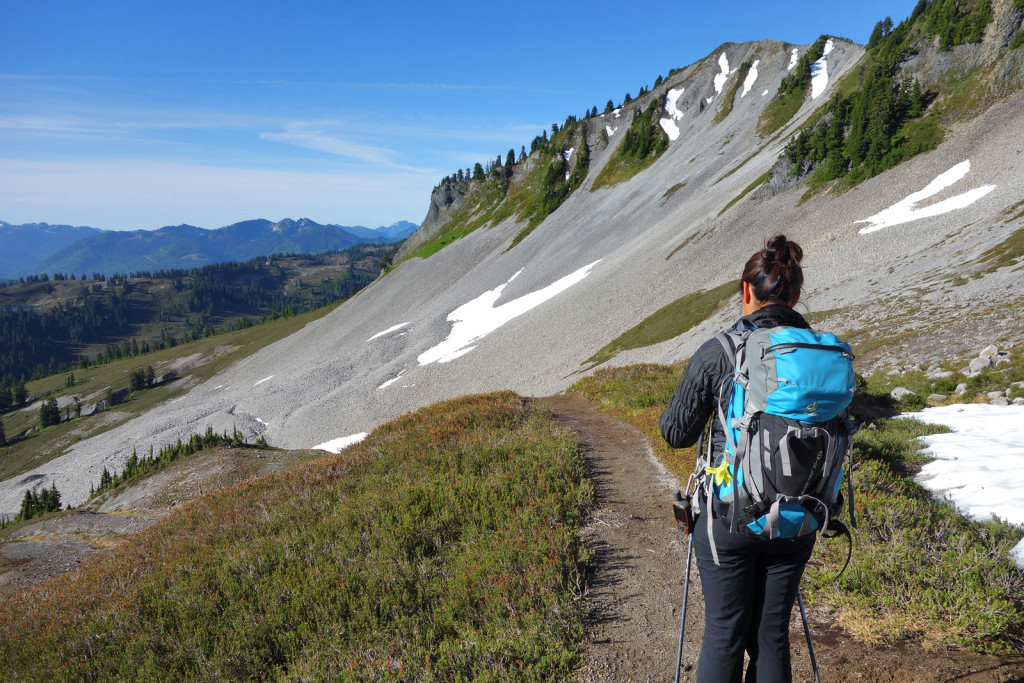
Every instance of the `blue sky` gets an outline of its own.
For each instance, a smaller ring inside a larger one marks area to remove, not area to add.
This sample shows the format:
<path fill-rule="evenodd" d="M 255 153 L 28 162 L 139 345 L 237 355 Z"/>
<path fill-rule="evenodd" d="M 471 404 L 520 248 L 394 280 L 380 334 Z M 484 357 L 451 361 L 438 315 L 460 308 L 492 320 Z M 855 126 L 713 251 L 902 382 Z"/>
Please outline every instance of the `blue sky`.
<path fill-rule="evenodd" d="M 0 0 L 0 221 L 88 225 L 105 229 L 151 229 L 183 222 L 211 229 L 250 218 L 310 218 L 318 222 L 375 227 L 402 219 L 420 222 L 426 213 L 431 188 L 447 174 L 526 145 L 549 124 L 652 85 L 657 76 L 698 61 L 724 42 L 772 39 L 807 45 L 824 32 L 865 43 L 876 21 L 888 15 L 897 23 L 910 13 L 916 0 L 683 2 L 633 9 L 621 2 L 556 3 L 527 1 L 501 3 L 204 1 L 200 2 Z"/>

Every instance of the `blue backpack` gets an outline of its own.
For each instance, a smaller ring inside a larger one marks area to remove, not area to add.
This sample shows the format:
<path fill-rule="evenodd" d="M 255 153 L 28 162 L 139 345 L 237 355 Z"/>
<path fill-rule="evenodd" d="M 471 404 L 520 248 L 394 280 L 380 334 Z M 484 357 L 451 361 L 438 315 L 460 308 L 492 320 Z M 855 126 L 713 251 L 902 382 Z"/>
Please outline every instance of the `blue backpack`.
<path fill-rule="evenodd" d="M 816 532 L 825 533 L 831 525 L 846 530 L 834 517 L 843 506 L 844 459 L 852 463 L 852 425 L 846 412 L 854 393 L 853 354 L 849 346 L 832 335 L 809 329 L 782 326 L 771 328 L 739 328 L 715 335 L 730 357 L 733 373 L 724 379 L 719 389 L 718 415 L 726 435 L 726 448 L 712 463 L 710 448 L 702 463 L 706 498 L 709 502 L 708 527 L 714 559 L 718 562 L 710 524 L 713 515 L 728 520 L 732 532 L 738 530 L 763 539 L 790 539 Z M 847 477 L 851 519 L 853 514 L 852 484 Z"/>

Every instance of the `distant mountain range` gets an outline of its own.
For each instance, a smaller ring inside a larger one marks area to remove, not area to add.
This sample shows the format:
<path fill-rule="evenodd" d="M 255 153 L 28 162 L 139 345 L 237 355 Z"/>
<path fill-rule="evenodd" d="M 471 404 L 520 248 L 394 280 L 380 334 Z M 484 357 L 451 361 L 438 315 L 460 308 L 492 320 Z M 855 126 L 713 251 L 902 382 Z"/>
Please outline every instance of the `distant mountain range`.
<path fill-rule="evenodd" d="M 276 223 L 263 219 L 246 221 L 213 230 L 188 225 L 168 226 L 157 230 L 107 231 L 92 228 L 40 223 L 13 225 L 0 221 L 0 278 L 13 278 L 34 274 L 124 273 L 172 268 L 188 268 L 229 261 L 243 261 L 259 256 L 280 253 L 320 253 L 369 242 L 392 243 L 401 241 L 419 229 L 415 223 L 403 221 L 373 229 L 360 226 L 321 225 L 305 218 L 300 220 L 284 219 Z"/>

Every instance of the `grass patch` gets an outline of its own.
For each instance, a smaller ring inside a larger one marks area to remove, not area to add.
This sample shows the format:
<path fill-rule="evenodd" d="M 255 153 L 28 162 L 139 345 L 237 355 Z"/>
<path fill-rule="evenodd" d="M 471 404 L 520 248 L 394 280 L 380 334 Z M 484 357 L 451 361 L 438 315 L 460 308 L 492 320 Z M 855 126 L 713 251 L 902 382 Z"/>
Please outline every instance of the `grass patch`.
<path fill-rule="evenodd" d="M 806 93 L 803 89 L 775 96 L 765 107 L 760 116 L 757 126 L 757 131 L 763 138 L 779 130 L 795 115 L 804 102 Z"/>
<path fill-rule="evenodd" d="M 1002 267 L 1014 265 L 1024 256 L 1024 228 L 1020 228 L 1010 235 L 1007 239 L 987 250 L 980 256 L 980 261 L 989 267 L 982 273 L 991 273 Z"/>
<path fill-rule="evenodd" d="M 968 521 L 947 504 L 935 500 L 911 478 L 926 460 L 915 437 L 946 430 L 911 420 L 878 420 L 875 429 L 862 429 L 855 438 L 855 499 L 859 525 L 851 565 L 838 581 L 833 578 L 845 561 L 846 543 L 819 541 L 804 583 L 808 601 L 833 608 L 837 621 L 861 639 L 871 641 L 914 640 L 931 647 L 968 647 L 976 650 L 1007 653 L 1019 650 L 1024 624 L 1024 578 L 1007 554 L 1022 536 L 1021 528 L 995 521 L 982 523 Z M 639 365 L 602 369 L 571 387 L 594 403 L 643 429 L 657 455 L 671 470 L 684 479 L 693 471 L 696 457 L 692 449 L 670 450 L 660 435 L 658 419 L 669 402 L 684 366 Z M 885 401 L 869 383 L 867 394 L 857 400 Z"/>
<path fill-rule="evenodd" d="M 760 176 L 735 197 L 718 213 L 717 217 L 720 217 L 734 205 L 755 189 L 768 180 L 771 174 L 771 169 L 770 169 Z"/>
<path fill-rule="evenodd" d="M 679 245 L 672 250 L 666 258 L 667 261 L 676 253 L 684 248 L 693 241 L 703 235 L 696 231 L 688 237 Z"/>
<path fill-rule="evenodd" d="M 4 601 L 0 616 L 0 666 L 8 676 L 38 680 L 256 679 L 363 680 L 545 680 L 569 678 L 580 664 L 584 608 L 579 592 L 584 553 L 578 534 L 579 517 L 592 496 L 582 459 L 569 432 L 510 392 L 457 399 L 428 407 L 383 426 L 343 454 L 234 486 L 190 503 L 158 525 L 87 562 L 75 576 L 64 576 Z"/>
<path fill-rule="evenodd" d="M 710 290 L 704 290 L 687 295 L 671 303 L 649 316 L 635 327 L 622 334 L 583 363 L 589 368 L 604 363 L 622 351 L 650 346 L 676 337 L 702 322 L 722 304 L 736 293 L 739 284 L 738 280 L 726 283 Z"/>
<path fill-rule="evenodd" d="M 671 197 L 679 190 L 685 187 L 687 183 L 683 182 L 682 183 L 678 183 L 669 188 L 664 194 L 663 197 L 666 200 Z"/>

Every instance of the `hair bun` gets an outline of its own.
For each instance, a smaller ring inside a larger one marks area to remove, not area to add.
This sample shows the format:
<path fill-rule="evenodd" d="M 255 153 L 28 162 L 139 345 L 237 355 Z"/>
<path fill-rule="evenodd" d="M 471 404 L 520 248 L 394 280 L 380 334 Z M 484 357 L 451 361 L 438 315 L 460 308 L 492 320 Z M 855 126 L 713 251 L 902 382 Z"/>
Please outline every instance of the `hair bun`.
<path fill-rule="evenodd" d="M 803 255 L 802 248 L 796 243 L 787 239 L 784 235 L 779 234 L 771 238 L 766 242 L 765 249 L 766 260 L 773 262 L 777 262 L 786 266 L 791 265 L 799 265 Z"/>
<path fill-rule="evenodd" d="M 803 276 L 800 264 L 803 254 L 802 248 L 796 243 L 787 239 L 784 235 L 778 234 L 767 240 L 764 248 L 753 255 L 745 265 L 741 280 L 750 284 L 757 299 L 762 302 L 790 304 L 798 295 L 803 283 Z"/>

